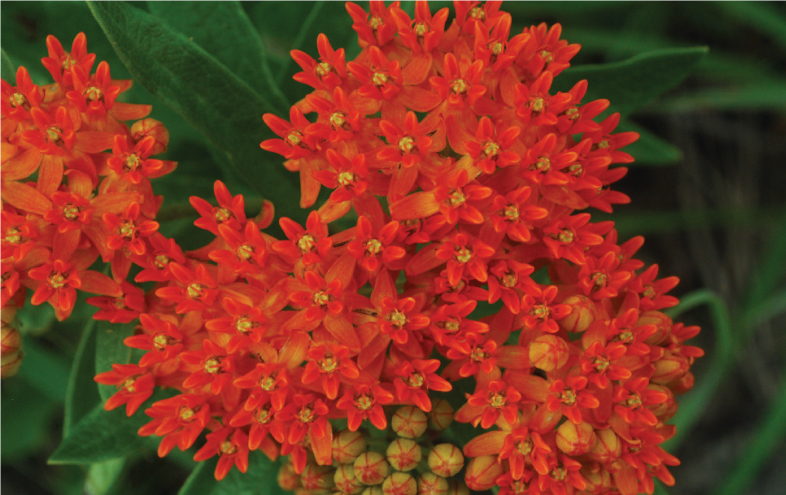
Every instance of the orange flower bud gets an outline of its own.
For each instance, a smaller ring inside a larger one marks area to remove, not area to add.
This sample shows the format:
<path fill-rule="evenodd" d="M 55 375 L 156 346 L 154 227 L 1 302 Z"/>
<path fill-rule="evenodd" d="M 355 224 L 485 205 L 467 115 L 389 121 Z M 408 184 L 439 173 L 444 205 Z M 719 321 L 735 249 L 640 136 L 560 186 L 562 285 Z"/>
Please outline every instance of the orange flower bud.
<path fill-rule="evenodd" d="M 532 364 L 539 369 L 549 372 L 564 366 L 567 362 L 569 355 L 569 351 L 567 343 L 561 338 L 553 335 L 541 335 L 530 343 L 529 352 L 529 357 Z"/>
<path fill-rule="evenodd" d="M 597 439 L 589 454 L 592 459 L 604 464 L 608 464 L 615 461 L 621 454 L 622 445 L 619 438 L 612 429 L 606 429 L 604 430 L 599 430 L 595 433 Z"/>
<path fill-rule="evenodd" d="M 278 484 L 283 490 L 292 491 L 302 486 L 301 480 L 301 476 L 297 474 L 292 463 L 289 462 L 282 465 L 278 471 L 277 480 Z"/>
<path fill-rule="evenodd" d="M 406 406 L 398 409 L 394 415 L 391 422 L 393 430 L 401 437 L 410 438 L 417 438 L 424 434 L 428 424 L 428 420 L 424 412 L 417 408 L 412 406 Z"/>
<path fill-rule="evenodd" d="M 462 481 L 456 478 L 448 480 L 448 490 L 447 495 L 470 495 L 470 491 L 466 484 Z"/>
<path fill-rule="evenodd" d="M 358 431 L 353 432 L 349 430 L 343 430 L 333 437 L 332 449 L 332 453 L 334 461 L 340 464 L 353 463 L 359 455 L 367 450 L 367 444 L 364 436 Z"/>
<path fill-rule="evenodd" d="M 586 483 L 586 487 L 584 491 L 592 495 L 604 495 L 610 492 L 613 487 L 611 474 L 606 470 L 600 467 L 594 470 L 582 469 L 580 473 Z"/>
<path fill-rule="evenodd" d="M 382 487 L 383 495 L 416 495 L 418 491 L 417 483 L 413 476 L 407 473 L 399 472 L 394 472 L 384 480 Z"/>
<path fill-rule="evenodd" d="M 367 485 L 377 485 L 383 482 L 389 472 L 389 464 L 383 455 L 374 451 L 361 453 L 353 464 L 355 475 L 360 481 Z"/>
<path fill-rule="evenodd" d="M 355 476 L 353 464 L 343 464 L 337 467 L 334 477 L 335 486 L 342 492 L 348 495 L 352 495 L 360 493 L 364 488 L 363 483 Z"/>
<path fill-rule="evenodd" d="M 478 491 L 487 490 L 495 485 L 497 478 L 503 474 L 503 467 L 497 461 L 497 456 L 490 455 L 473 458 L 468 464 L 465 476 L 465 481 L 469 489 Z"/>
<path fill-rule="evenodd" d="M 648 406 L 646 407 L 650 410 L 657 416 L 659 420 L 664 422 L 669 420 L 676 412 L 677 408 L 674 396 L 671 390 L 667 387 L 659 384 L 652 383 L 648 385 L 647 389 L 652 390 L 666 394 L 668 397 L 666 401 Z"/>
<path fill-rule="evenodd" d="M 322 490 L 332 488 L 334 485 L 334 469 L 330 466 L 322 466 L 315 464 L 307 464 L 301 474 L 301 480 L 303 487 L 308 490 Z"/>
<path fill-rule="evenodd" d="M 432 409 L 429 415 L 429 421 L 428 426 L 433 430 L 440 432 L 446 430 L 452 422 L 455 411 L 448 401 L 441 399 L 437 399 L 432 402 Z"/>
<path fill-rule="evenodd" d="M 571 312 L 566 316 L 558 321 L 559 326 L 570 332 L 584 332 L 597 318 L 597 310 L 593 301 L 588 297 L 581 295 L 573 295 L 561 302 L 571 307 Z"/>
<path fill-rule="evenodd" d="M 686 357 L 666 351 L 662 358 L 652 363 L 655 367 L 655 371 L 653 375 L 650 379 L 650 383 L 666 384 L 683 376 L 688 372 L 690 365 Z"/>
<path fill-rule="evenodd" d="M 150 155 L 156 155 L 166 151 L 170 137 L 168 129 L 158 120 L 150 118 L 146 118 L 135 122 L 130 128 L 132 140 L 136 143 L 148 136 L 153 136 L 156 140 Z"/>
<path fill-rule="evenodd" d="M 4 326 L 11 323 L 15 317 L 18 309 L 15 304 L 11 300 L 0 311 L 0 320 Z"/>
<path fill-rule="evenodd" d="M 679 395 L 684 393 L 692 389 L 694 385 L 695 378 L 692 372 L 688 372 L 677 380 L 668 384 L 669 389 L 670 388 L 674 395 Z"/>
<path fill-rule="evenodd" d="M 638 321 L 637 326 L 650 325 L 655 325 L 657 329 L 655 333 L 645 340 L 645 343 L 652 345 L 657 345 L 662 343 L 668 336 L 673 325 L 671 318 L 659 311 L 650 310 L 641 314 Z"/>
<path fill-rule="evenodd" d="M 413 440 L 404 438 L 398 438 L 391 442 L 386 451 L 387 459 L 391 466 L 395 469 L 401 471 L 409 471 L 415 468 L 422 458 L 422 451 L 420 446 Z"/>
<path fill-rule="evenodd" d="M 572 456 L 580 455 L 589 452 L 596 442 L 596 435 L 593 430 L 592 426 L 585 422 L 576 425 L 571 421 L 566 421 L 557 429 L 556 436 L 556 443 L 558 448 L 563 452 Z"/>
<path fill-rule="evenodd" d="M 418 478 L 418 495 L 447 495 L 449 487 L 448 481 L 444 478 L 432 472 L 425 472 Z"/>
<path fill-rule="evenodd" d="M 454 445 L 446 443 L 442 443 L 434 447 L 428 456 L 428 464 L 430 469 L 436 474 L 447 478 L 455 475 L 463 468 L 464 462 L 464 457 L 460 449 Z"/>
<path fill-rule="evenodd" d="M 0 331 L 0 376 L 3 378 L 8 378 L 15 375 L 21 366 L 23 355 L 21 348 L 21 336 L 17 330 L 9 325 L 3 325 Z"/>

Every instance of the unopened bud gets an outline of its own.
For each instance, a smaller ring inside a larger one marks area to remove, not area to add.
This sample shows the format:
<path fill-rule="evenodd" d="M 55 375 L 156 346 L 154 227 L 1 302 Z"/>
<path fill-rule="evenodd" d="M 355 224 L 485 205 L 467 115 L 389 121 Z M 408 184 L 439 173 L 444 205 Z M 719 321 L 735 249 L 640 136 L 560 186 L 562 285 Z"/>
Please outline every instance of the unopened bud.
<path fill-rule="evenodd" d="M 668 421 L 676 412 L 676 402 L 673 394 L 669 388 L 665 386 L 653 383 L 650 383 L 647 387 L 647 389 L 656 391 L 667 395 L 667 399 L 665 401 L 655 404 L 647 406 L 648 409 L 652 411 L 659 420 L 663 422 Z"/>
<path fill-rule="evenodd" d="M 438 432 L 441 432 L 447 429 L 450 425 L 452 423 L 455 411 L 448 401 L 441 399 L 437 399 L 432 402 L 432 409 L 429 414 L 429 421 L 428 426 L 432 429 Z"/>
<path fill-rule="evenodd" d="M 420 446 L 413 440 L 405 438 L 398 438 L 391 442 L 386 451 L 387 460 L 394 469 L 405 472 L 414 469 L 418 464 L 422 457 L 422 451 Z"/>
<path fill-rule="evenodd" d="M 592 495 L 604 495 L 610 492 L 613 487 L 613 481 L 610 473 L 601 467 L 597 467 L 596 469 L 591 470 L 583 468 L 580 473 L 586 482 L 586 487 L 584 491 Z"/>
<path fill-rule="evenodd" d="M 563 366 L 566 364 L 569 356 L 569 351 L 567 343 L 561 338 L 554 335 L 542 335 L 530 343 L 529 356 L 531 363 L 536 367 L 544 371 L 550 372 Z"/>
<path fill-rule="evenodd" d="M 668 384 L 669 389 L 670 388 L 674 395 L 679 395 L 691 390 L 693 388 L 695 380 L 693 373 L 689 372 L 682 376 L 678 379 Z"/>
<path fill-rule="evenodd" d="M 278 471 L 277 482 L 282 489 L 288 491 L 293 491 L 302 486 L 301 481 L 301 476 L 297 474 L 292 463 L 289 462 L 282 465 Z"/>
<path fill-rule="evenodd" d="M 436 474 L 448 478 L 458 473 L 464 467 L 464 457 L 460 449 L 454 445 L 446 443 L 435 446 L 428 455 L 428 462 L 429 468 Z"/>
<path fill-rule="evenodd" d="M 0 330 L 0 377 L 4 378 L 8 378 L 15 375 L 21 366 L 23 355 L 21 348 L 21 336 L 17 330 L 11 326 L 3 324 Z"/>
<path fill-rule="evenodd" d="M 668 336 L 673 325 L 671 318 L 665 314 L 659 311 L 650 310 L 642 313 L 638 321 L 637 326 L 650 325 L 655 325 L 657 329 L 655 333 L 645 340 L 645 343 L 652 345 L 657 345 L 663 342 Z"/>
<path fill-rule="evenodd" d="M 470 491 L 466 484 L 462 481 L 456 478 L 448 480 L 448 490 L 447 495 L 470 495 Z"/>
<path fill-rule="evenodd" d="M 422 436 L 426 429 L 428 424 L 428 419 L 423 411 L 413 406 L 406 406 L 398 409 L 393 416 L 391 422 L 393 430 L 401 437 L 410 438 L 416 438 Z"/>
<path fill-rule="evenodd" d="M 355 476 L 363 483 L 367 485 L 378 485 L 386 478 L 389 472 L 389 465 L 384 456 L 377 452 L 370 451 L 360 454 L 353 464 Z"/>
<path fill-rule="evenodd" d="M 401 472 L 394 472 L 383 481 L 382 486 L 383 495 L 416 495 L 418 491 L 417 481 L 410 474 Z"/>
<path fill-rule="evenodd" d="M 358 431 L 353 432 L 349 430 L 343 430 L 334 436 L 332 446 L 332 453 L 334 461 L 340 464 L 353 463 L 359 455 L 367 450 L 367 445 L 364 435 Z"/>
<path fill-rule="evenodd" d="M 168 129 L 160 121 L 150 118 L 145 118 L 134 123 L 130 129 L 132 140 L 136 143 L 148 136 L 153 136 L 155 140 L 155 144 L 152 149 L 151 156 L 159 154 L 166 151 L 170 137 Z"/>
<path fill-rule="evenodd" d="M 619 438 L 613 430 L 609 429 L 599 430 L 596 433 L 596 442 L 589 454 L 592 459 L 602 464 L 609 464 L 617 460 L 621 454 L 622 450 L 622 445 Z"/>
<path fill-rule="evenodd" d="M 418 495 L 447 495 L 449 486 L 448 481 L 443 477 L 431 472 L 425 472 L 418 478 Z"/>
<path fill-rule="evenodd" d="M 683 376 L 687 373 L 690 367 L 687 358 L 681 355 L 666 351 L 663 357 L 654 362 L 655 370 L 654 374 L 650 379 L 650 383 L 666 384 Z"/>
<path fill-rule="evenodd" d="M 571 421 L 566 421 L 557 429 L 556 436 L 556 446 L 563 452 L 569 455 L 574 456 L 580 455 L 589 452 L 596 442 L 596 436 L 592 426 L 585 422 L 576 425 Z"/>
<path fill-rule="evenodd" d="M 363 483 L 355 476 L 353 464 L 343 464 L 337 467 L 334 477 L 335 486 L 342 492 L 348 495 L 352 495 L 360 493 L 364 488 Z"/>
<path fill-rule="evenodd" d="M 373 486 L 369 486 L 364 489 L 361 494 L 362 495 L 383 495 L 383 493 L 382 489 L 380 485 L 375 485 Z"/>
<path fill-rule="evenodd" d="M 488 455 L 472 458 L 468 464 L 465 476 L 465 481 L 469 489 L 479 491 L 487 490 L 495 486 L 497 478 L 503 474 L 503 468 L 501 464 L 497 462 L 497 456 L 493 455 Z"/>
<path fill-rule="evenodd" d="M 559 325 L 567 331 L 576 333 L 585 331 L 597 319 L 597 310 L 593 301 L 588 297 L 581 295 L 574 295 L 565 299 L 562 303 L 571 307 L 571 313 L 558 321 Z"/>
<path fill-rule="evenodd" d="M 323 490 L 331 488 L 334 486 L 334 469 L 330 466 L 323 466 L 315 464 L 307 464 L 301 474 L 301 480 L 303 487 L 308 490 Z"/>

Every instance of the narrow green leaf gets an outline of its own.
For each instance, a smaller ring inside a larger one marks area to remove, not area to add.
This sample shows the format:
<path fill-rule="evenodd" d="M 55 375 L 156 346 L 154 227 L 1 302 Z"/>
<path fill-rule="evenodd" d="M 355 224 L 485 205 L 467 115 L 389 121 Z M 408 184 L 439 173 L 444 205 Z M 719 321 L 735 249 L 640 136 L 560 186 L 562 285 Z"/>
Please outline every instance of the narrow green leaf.
<path fill-rule="evenodd" d="M 765 2 L 720 2 L 715 5 L 726 13 L 730 18 L 737 22 L 747 24 L 752 28 L 771 37 L 781 48 L 786 50 L 786 19 L 781 12 L 773 6 Z"/>
<path fill-rule="evenodd" d="M 96 347 L 95 362 L 95 374 L 112 370 L 112 364 L 126 364 L 130 362 L 131 354 L 131 349 L 124 344 L 123 340 L 132 335 L 137 321 L 126 324 L 113 324 L 106 322 L 101 322 L 97 323 Z M 113 395 L 117 391 L 114 386 L 98 384 L 98 388 L 102 401 L 105 401 Z"/>
<path fill-rule="evenodd" d="M 309 13 L 300 25 L 297 36 L 294 41 L 292 49 L 303 50 L 306 38 L 313 24 L 317 19 L 321 10 L 324 5 L 324 1 L 314 2 Z M 279 85 L 283 83 L 290 69 L 292 62 L 291 57 L 288 57 L 282 66 L 276 78 L 276 81 Z"/>
<path fill-rule="evenodd" d="M 150 13 L 163 20 L 213 56 L 258 93 L 262 95 L 270 94 L 276 97 L 275 105 L 278 113 L 286 112 L 290 106 L 274 80 L 259 36 L 239 2 L 233 1 L 213 2 L 193 1 L 171 2 L 147 1 Z"/>
<path fill-rule="evenodd" d="M 96 405 L 90 413 L 75 424 L 62 442 L 49 459 L 49 464 L 85 464 L 110 460 L 125 457 L 151 448 L 151 439 L 139 436 L 136 431 L 151 419 L 142 412 L 154 402 L 173 395 L 171 391 L 157 393 L 146 402 L 134 416 L 128 418 L 123 407 L 110 411 L 105 411 L 102 404 Z"/>
<path fill-rule="evenodd" d="M 249 453 L 249 466 L 246 474 L 240 473 L 235 467 L 220 483 L 215 480 L 214 473 L 217 462 L 217 457 L 201 463 L 194 469 L 177 495 L 286 495 L 275 481 L 281 461 L 271 462 L 260 450 Z"/>
<path fill-rule="evenodd" d="M 50 436 L 51 421 L 54 417 L 59 403 L 32 386 L 27 380 L 18 375 L 12 378 L 3 380 L 0 392 L 2 396 L 2 420 L 0 424 L 0 449 L 2 453 L 3 464 L 20 460 L 32 455 L 46 443 Z M 28 362 L 24 362 L 23 367 L 28 366 Z"/>
<path fill-rule="evenodd" d="M 636 161 L 631 165 L 670 165 L 679 162 L 683 156 L 680 150 L 666 141 L 643 128 L 629 121 L 622 121 L 616 130 L 617 132 L 630 131 L 634 131 L 640 133 L 640 139 L 624 148 L 624 151 L 632 155 Z"/>
<path fill-rule="evenodd" d="M 137 81 L 192 124 L 223 153 L 242 179 L 264 196 L 273 201 L 279 214 L 304 222 L 306 214 L 292 198 L 298 197 L 297 176 L 286 171 L 277 159 L 273 159 L 259 148 L 259 142 L 273 135 L 261 119 L 264 113 L 274 111 L 254 90 L 203 49 L 149 14 L 124 2 L 87 2 L 91 10 L 121 59 Z"/>
<path fill-rule="evenodd" d="M 92 464 L 88 471 L 84 487 L 84 491 L 85 495 L 106 495 L 113 487 L 121 476 L 125 467 L 126 459 L 120 458 Z"/>
<path fill-rule="evenodd" d="M 72 427 L 92 410 L 94 406 L 100 402 L 101 398 L 97 392 L 93 378 L 95 374 L 96 341 L 95 336 L 95 320 L 90 320 L 82 334 L 69 375 L 66 391 L 63 433 L 64 438 L 68 436 Z"/>
<path fill-rule="evenodd" d="M 728 110 L 786 110 L 786 82 L 779 80 L 773 80 L 721 89 L 711 89 L 687 94 L 667 101 L 652 110 L 663 112 L 687 112 L 707 109 Z"/>
<path fill-rule="evenodd" d="M 0 56 L 2 63 L 0 70 L 2 73 L 2 78 L 11 84 L 15 84 L 15 76 L 16 70 L 13 64 L 8 56 L 4 50 L 0 49 Z"/>
<path fill-rule="evenodd" d="M 54 401 L 61 402 L 65 399 L 69 372 L 69 364 L 65 357 L 41 345 L 36 338 L 23 336 L 24 363 L 17 375 L 23 378 L 31 385 Z"/>
<path fill-rule="evenodd" d="M 577 82 L 586 78 L 589 84 L 587 93 L 583 101 L 590 101 L 600 98 L 605 98 L 611 101 L 610 111 L 626 115 L 651 102 L 664 92 L 674 87 L 682 81 L 708 52 L 707 47 L 696 47 L 659 50 L 638 55 L 621 62 L 605 64 L 576 66 L 568 68 L 555 79 L 552 89 L 566 92 Z"/>

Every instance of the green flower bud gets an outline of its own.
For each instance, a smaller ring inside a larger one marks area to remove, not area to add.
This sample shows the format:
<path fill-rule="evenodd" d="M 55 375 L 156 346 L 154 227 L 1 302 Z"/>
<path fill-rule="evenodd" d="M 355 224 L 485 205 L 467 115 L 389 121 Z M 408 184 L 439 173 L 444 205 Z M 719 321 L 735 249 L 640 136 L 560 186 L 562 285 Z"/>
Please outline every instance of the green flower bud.
<path fill-rule="evenodd" d="M 399 436 L 407 438 L 417 438 L 424 434 L 428 424 L 428 420 L 424 412 L 417 408 L 412 406 L 406 406 L 398 409 L 392 419 L 392 428 Z"/>
<path fill-rule="evenodd" d="M 447 478 L 455 475 L 464 467 L 464 456 L 459 448 L 451 444 L 443 443 L 434 447 L 428 456 L 428 464 L 430 469 L 437 475 Z"/>
<path fill-rule="evenodd" d="M 382 454 L 373 451 L 360 454 L 353 464 L 355 476 L 363 483 L 367 485 L 379 485 L 388 476 L 389 470 L 389 465 L 385 458 Z"/>
<path fill-rule="evenodd" d="M 384 480 L 382 487 L 383 495 L 416 495 L 418 491 L 417 483 L 413 477 L 410 474 L 401 472 L 394 472 Z"/>
<path fill-rule="evenodd" d="M 413 440 L 405 438 L 398 438 L 391 442 L 386 451 L 387 460 L 394 469 L 405 472 L 414 469 L 418 464 L 422 457 L 422 451 L 420 446 Z"/>

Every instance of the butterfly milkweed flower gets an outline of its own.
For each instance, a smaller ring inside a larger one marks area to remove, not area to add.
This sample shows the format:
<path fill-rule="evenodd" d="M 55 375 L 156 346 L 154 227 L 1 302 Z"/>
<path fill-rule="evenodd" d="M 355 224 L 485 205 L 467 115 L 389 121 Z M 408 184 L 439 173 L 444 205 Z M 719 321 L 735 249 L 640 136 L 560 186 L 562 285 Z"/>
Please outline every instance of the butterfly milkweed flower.
<path fill-rule="evenodd" d="M 178 392 L 144 410 L 151 420 L 139 433 L 163 437 L 158 454 L 191 447 L 204 431 L 208 438 L 195 455 L 197 461 L 219 456 L 216 478 L 249 469 L 249 455 L 259 449 L 271 459 L 287 455 L 278 479 L 281 486 L 305 494 L 331 489 L 352 495 L 367 487 L 373 494 L 459 493 L 496 487 L 503 495 L 653 493 L 655 478 L 673 485 L 668 467 L 679 463 L 660 446 L 674 435 L 675 396 L 692 388 L 691 364 L 703 351 L 686 344 L 700 329 L 674 322 L 662 311 L 678 302 L 666 293 L 678 283 L 634 257 L 644 241 L 639 236 L 620 244 L 613 222 L 592 222 L 592 214 L 630 201 L 612 188 L 633 158 L 621 149 L 639 137 L 634 132 L 616 132 L 618 113 L 596 122 L 609 100 L 584 101 L 586 80 L 564 93 L 551 88 L 580 48 L 561 39 L 561 25 L 536 25 L 511 34 L 512 19 L 497 2 L 457 2 L 432 14 L 426 2 L 416 2 L 413 16 L 398 4 L 373 1 L 368 8 L 346 3 L 362 51 L 352 61 L 323 34 L 317 38 L 317 59 L 300 50 L 291 53 L 301 70 L 293 78 L 311 89 L 284 117 L 266 114 L 264 120 L 276 136 L 261 142 L 262 149 L 282 156 L 287 169 L 300 174 L 302 207 L 313 207 L 323 186 L 333 191 L 303 225 L 285 217 L 278 220 L 285 239 L 264 232 L 275 216 L 269 202 L 258 217 L 246 216 L 244 199 L 216 181 L 216 201 L 193 197 L 198 226 L 215 236 L 205 248 L 187 252 L 158 232 L 148 179 L 173 168 L 153 158 L 161 136 L 149 122 L 118 138 L 118 122 L 136 111 L 112 99 L 128 85 L 108 78 L 108 68 L 87 77 L 93 62 L 78 40 L 69 56 L 52 41 L 48 65 L 59 84 L 73 84 L 74 92 L 59 89 L 68 106 L 44 108 L 53 91 L 41 91 L 21 71 L 15 88 L 3 82 L 3 301 L 17 301 L 20 286 L 36 289 L 36 302 L 48 301 L 65 313 L 75 290 L 95 290 L 101 318 L 140 319 L 127 345 L 144 352 L 138 364 L 119 364 L 95 380 L 119 388 L 105 406 L 133 413 L 158 385 Z M 141 267 L 134 282 L 156 282 L 142 300 L 126 280 L 131 263 Z M 88 273 L 91 256 L 112 263 L 112 280 Z M 458 445 L 451 422 L 466 423 L 472 437 Z M 86 112 L 79 128 L 62 111 Z M 24 180 L 39 169 L 38 184 Z"/>

